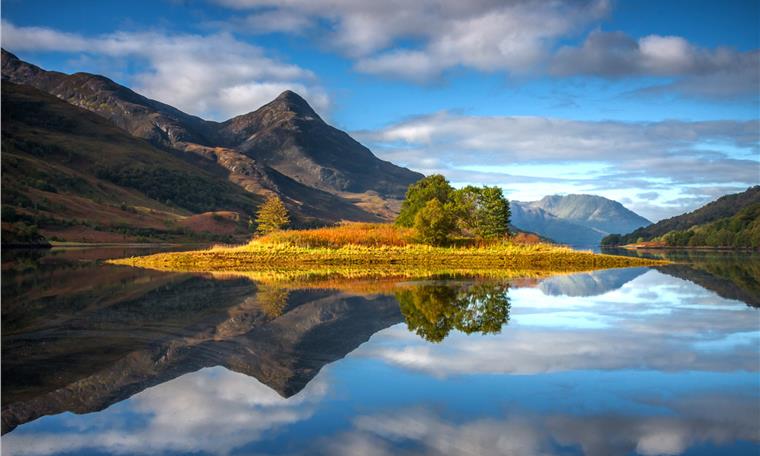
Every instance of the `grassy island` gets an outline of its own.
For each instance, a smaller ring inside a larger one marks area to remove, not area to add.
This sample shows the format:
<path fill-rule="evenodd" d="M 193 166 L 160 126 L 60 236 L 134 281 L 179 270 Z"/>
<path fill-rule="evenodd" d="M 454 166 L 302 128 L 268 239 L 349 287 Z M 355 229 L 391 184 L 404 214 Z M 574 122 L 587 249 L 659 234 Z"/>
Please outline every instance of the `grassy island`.
<path fill-rule="evenodd" d="M 433 246 L 415 243 L 415 230 L 387 224 L 348 223 L 334 227 L 306 230 L 291 230 L 279 231 L 255 238 L 249 244 L 240 246 L 218 246 L 204 250 L 166 253 L 114 260 L 110 263 L 163 270 L 178 271 L 216 272 L 284 270 L 319 270 L 330 269 L 343 272 L 338 275 L 362 275 L 361 270 L 373 275 L 406 275 L 402 271 L 497 271 L 510 270 L 571 272 L 610 268 L 659 265 L 667 262 L 661 260 L 598 254 L 540 242 L 526 242 L 517 236 L 504 240 L 485 242 L 465 238 L 453 239 L 450 246 Z"/>

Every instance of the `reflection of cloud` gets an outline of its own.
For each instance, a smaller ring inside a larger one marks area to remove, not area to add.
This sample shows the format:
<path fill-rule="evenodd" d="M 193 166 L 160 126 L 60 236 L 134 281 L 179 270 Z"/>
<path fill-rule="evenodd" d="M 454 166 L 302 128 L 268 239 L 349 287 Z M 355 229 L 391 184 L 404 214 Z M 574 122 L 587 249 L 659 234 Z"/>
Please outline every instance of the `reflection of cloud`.
<path fill-rule="evenodd" d="M 462 424 L 450 423 L 440 419 L 426 409 L 411 409 L 393 413 L 373 416 L 363 416 L 354 420 L 354 431 L 342 435 L 327 445 L 329 454 L 347 455 L 366 454 L 357 451 L 369 447 L 375 447 L 375 454 L 386 455 L 402 454 L 483 455 L 513 454 L 520 455 L 534 455 L 545 454 L 545 445 L 531 423 L 517 419 L 505 421 L 484 419 Z M 401 449 L 410 441 L 421 447 L 405 452 Z M 393 443 L 397 446 L 392 448 L 387 442 Z"/>
<path fill-rule="evenodd" d="M 760 436 L 754 426 L 760 418 L 760 410 L 745 397 L 728 394 L 681 397 L 661 406 L 677 413 L 651 416 L 621 415 L 614 414 L 573 416 L 564 414 L 541 416 L 530 413 L 513 414 L 504 419 L 479 419 L 462 423 L 448 421 L 427 409 L 413 408 L 355 418 L 353 429 L 324 441 L 327 454 L 430 454 L 463 455 L 486 454 L 490 455 L 513 454 L 544 455 L 565 453 L 556 450 L 555 443 L 559 443 L 565 447 L 580 447 L 587 456 L 625 455 L 634 452 L 644 455 L 678 455 L 690 448 L 705 444 L 719 445 L 740 440 L 760 443 Z M 713 413 L 711 405 L 720 408 L 731 407 L 731 414 Z M 360 451 L 371 447 L 375 452 L 364 453 Z"/>
<path fill-rule="evenodd" d="M 652 369 L 671 372 L 692 370 L 716 372 L 757 370 L 757 320 L 746 315 L 752 310 L 741 304 L 716 297 L 713 293 L 651 270 L 617 290 L 592 298 L 547 296 L 537 289 L 526 288 L 510 290 L 512 321 L 500 334 L 485 338 L 471 338 L 461 334 L 452 334 L 440 344 L 427 344 L 397 325 L 373 336 L 374 344 L 361 347 L 354 353 L 361 356 L 377 357 L 393 364 L 439 376 L 479 373 L 529 374 L 590 369 L 614 370 L 619 369 Z M 730 338 L 737 333 L 748 333 L 754 336 L 742 338 Z M 730 347 L 730 351 L 718 349 L 722 346 Z M 642 288 L 646 293 L 634 293 Z"/>
<path fill-rule="evenodd" d="M 286 400 L 269 387 L 247 376 L 218 367 L 203 369 L 141 392 L 127 402 L 131 407 L 130 412 L 138 414 L 137 429 L 130 428 L 134 423 L 126 423 L 116 414 L 101 415 L 110 421 L 105 423 L 93 416 L 93 420 L 77 419 L 74 433 L 13 433 L 3 437 L 3 452 L 9 454 L 28 455 L 44 455 L 65 452 L 76 452 L 88 448 L 119 454 L 148 453 L 170 451 L 193 452 L 203 451 L 224 454 L 244 444 L 255 440 L 265 431 L 306 419 L 312 414 L 314 403 L 326 393 L 326 384 L 318 378 L 309 384 L 304 391 Z"/>

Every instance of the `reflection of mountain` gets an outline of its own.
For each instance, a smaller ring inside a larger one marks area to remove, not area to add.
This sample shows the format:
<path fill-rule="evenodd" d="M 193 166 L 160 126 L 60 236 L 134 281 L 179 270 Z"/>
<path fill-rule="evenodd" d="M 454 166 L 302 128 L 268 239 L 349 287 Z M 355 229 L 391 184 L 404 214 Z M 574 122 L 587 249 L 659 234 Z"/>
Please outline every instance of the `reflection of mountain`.
<path fill-rule="evenodd" d="M 437 284 L 433 294 L 425 283 L 409 282 L 400 287 L 363 292 L 361 287 L 286 289 L 233 277 L 220 280 L 189 274 L 173 274 L 122 267 L 100 265 L 48 255 L 16 258 L 3 264 L 2 415 L 3 433 L 41 416 L 68 411 L 84 413 L 100 410 L 147 388 L 206 367 L 219 366 L 254 377 L 286 398 L 300 392 L 322 367 L 345 356 L 378 331 L 407 319 L 423 337 L 443 338 L 452 328 L 467 332 L 498 332 L 508 319 L 507 286 L 478 282 L 461 282 L 451 285 Z M 398 302 L 407 302 L 402 316 Z M 440 331 L 428 330 L 432 324 Z"/>
<path fill-rule="evenodd" d="M 560 296 L 560 295 L 581 297 L 582 296 L 597 296 L 620 288 L 624 285 L 646 272 L 649 268 L 627 268 L 623 269 L 601 270 L 588 273 L 556 276 L 542 280 L 538 286 L 544 294 L 552 296 Z"/>
<path fill-rule="evenodd" d="M 691 265 L 675 264 L 657 268 L 660 272 L 695 283 L 717 294 L 723 298 L 741 301 L 750 306 L 760 308 L 760 269 L 760 265 L 756 261 L 752 269 L 752 263 L 748 264 L 737 263 L 720 267 L 710 267 L 710 265 Z"/>
<path fill-rule="evenodd" d="M 390 296 L 350 296 L 332 291 L 291 291 L 281 315 L 277 316 L 256 301 L 256 285 L 244 279 L 218 281 L 203 277 L 155 273 L 125 268 L 72 265 L 69 269 L 56 268 L 48 274 L 39 266 L 28 274 L 8 275 L 3 280 L 3 407 L 2 412 L 3 432 L 43 415 L 71 411 L 83 413 L 102 409 L 148 387 L 207 366 L 220 365 L 256 378 L 285 396 L 296 394 L 326 364 L 343 357 L 379 330 L 402 320 L 396 301 Z M 32 284 L 42 285 L 35 295 Z"/>
<path fill-rule="evenodd" d="M 714 292 L 723 298 L 738 300 L 752 307 L 760 307 L 760 256 L 754 253 L 689 250 L 638 250 L 606 249 L 604 253 L 623 254 L 669 259 L 676 264 L 656 267 L 660 272 L 682 279 L 690 281 L 704 288 Z"/>

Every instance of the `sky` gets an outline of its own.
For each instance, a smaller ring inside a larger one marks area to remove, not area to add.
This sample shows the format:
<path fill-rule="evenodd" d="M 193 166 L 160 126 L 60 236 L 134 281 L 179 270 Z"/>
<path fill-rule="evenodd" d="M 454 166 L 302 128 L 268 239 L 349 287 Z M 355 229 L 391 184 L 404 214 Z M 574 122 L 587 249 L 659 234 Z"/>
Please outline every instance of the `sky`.
<path fill-rule="evenodd" d="M 132 0 L 128 2 L 2 0 L 2 47 L 48 70 L 100 73 L 145 95 L 207 119 L 220 120 L 255 110 L 288 88 L 302 95 L 329 123 L 348 132 L 382 158 L 427 174 L 442 173 L 455 185 L 499 185 L 510 199 L 529 201 L 550 194 L 586 193 L 608 197 L 654 221 L 694 209 L 720 196 L 760 184 L 760 1 L 471 0 L 410 1 L 400 0 Z"/>

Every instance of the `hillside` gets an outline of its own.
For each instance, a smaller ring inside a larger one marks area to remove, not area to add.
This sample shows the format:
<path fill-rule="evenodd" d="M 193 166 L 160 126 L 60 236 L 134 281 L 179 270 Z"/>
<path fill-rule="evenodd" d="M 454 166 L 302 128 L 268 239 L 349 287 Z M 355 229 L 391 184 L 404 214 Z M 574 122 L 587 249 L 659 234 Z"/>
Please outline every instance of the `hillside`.
<path fill-rule="evenodd" d="M 722 218 L 708 224 L 696 225 L 686 230 L 671 231 L 655 239 L 668 246 L 677 247 L 710 247 L 733 248 L 760 248 L 760 202 L 746 207 L 733 216 Z"/>
<path fill-rule="evenodd" d="M 753 186 L 743 192 L 724 196 L 694 211 L 667 219 L 647 227 L 641 228 L 622 236 L 608 236 L 603 241 L 603 245 L 624 245 L 644 241 L 651 241 L 672 232 L 689 230 L 700 225 L 706 225 L 719 220 L 733 217 L 744 209 L 756 204 L 760 204 L 760 186 Z"/>
<path fill-rule="evenodd" d="M 282 198 L 290 210 L 297 213 L 302 224 L 315 225 L 343 220 L 370 221 L 388 220 L 393 217 L 408 185 L 420 179 L 423 175 L 381 160 L 347 134 L 325 123 L 301 97 L 290 91 L 286 91 L 270 103 L 253 112 L 222 122 L 209 121 L 185 113 L 173 107 L 145 97 L 102 76 L 85 73 L 67 74 L 45 70 L 23 61 L 3 49 L 2 54 L 2 80 L 34 87 L 105 118 L 134 136 L 145 139 L 161 149 L 180 152 L 202 158 L 206 166 L 223 169 L 227 180 L 249 192 L 264 198 L 274 193 Z"/>
<path fill-rule="evenodd" d="M 345 133 L 325 123 L 303 98 L 291 91 L 285 91 L 273 101 L 253 112 L 233 118 L 223 123 L 219 135 L 225 146 L 234 148 L 287 176 L 291 177 L 306 185 L 333 193 L 342 192 L 360 193 L 373 191 L 381 195 L 398 199 L 403 199 L 407 186 L 420 179 L 422 175 L 378 159 L 369 150 Z"/>
<path fill-rule="evenodd" d="M 513 201 L 511 205 L 512 209 L 512 222 L 516 227 L 537 233 L 561 243 L 579 246 L 596 246 L 607 233 L 626 232 L 639 227 L 651 224 L 651 222 L 626 208 L 618 202 L 594 195 L 574 195 L 557 195 L 547 196 L 538 201 L 530 202 Z"/>
<path fill-rule="evenodd" d="M 228 239 L 231 233 L 247 236 L 247 214 L 253 214 L 262 198 L 226 181 L 224 170 L 192 156 L 177 155 L 158 149 L 141 139 L 133 137 L 101 117 L 71 105 L 33 88 L 5 81 L 2 85 L 2 195 L 4 243 L 13 243 L 15 234 L 39 231 L 49 238 L 73 241 L 99 241 L 104 242 L 150 240 L 211 240 Z M 191 216 L 205 213 L 210 220 L 203 229 L 194 229 Z M 235 215 L 215 213 L 220 210 L 230 211 Z"/>

